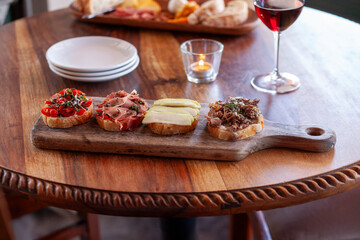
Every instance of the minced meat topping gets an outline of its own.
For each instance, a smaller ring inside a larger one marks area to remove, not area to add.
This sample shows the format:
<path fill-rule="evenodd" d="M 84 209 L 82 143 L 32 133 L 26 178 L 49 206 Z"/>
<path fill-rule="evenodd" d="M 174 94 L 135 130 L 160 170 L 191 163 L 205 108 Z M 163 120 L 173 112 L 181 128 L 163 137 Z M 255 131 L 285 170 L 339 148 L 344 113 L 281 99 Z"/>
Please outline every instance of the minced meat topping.
<path fill-rule="evenodd" d="M 209 120 L 208 123 L 211 127 L 217 127 L 224 126 L 228 130 L 235 132 L 241 130 L 258 121 L 259 114 L 261 113 L 257 105 L 259 102 L 258 98 L 252 101 L 248 99 L 240 97 L 228 97 L 225 102 L 220 100 L 209 104 L 210 110 L 206 118 Z"/>

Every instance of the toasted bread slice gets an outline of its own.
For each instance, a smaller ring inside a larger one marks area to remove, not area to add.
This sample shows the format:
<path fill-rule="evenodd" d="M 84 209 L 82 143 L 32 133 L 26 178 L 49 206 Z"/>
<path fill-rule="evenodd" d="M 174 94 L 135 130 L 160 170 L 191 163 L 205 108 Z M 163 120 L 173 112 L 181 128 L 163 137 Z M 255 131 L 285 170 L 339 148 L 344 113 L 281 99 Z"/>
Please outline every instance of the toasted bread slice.
<path fill-rule="evenodd" d="M 105 119 L 99 116 L 96 116 L 96 119 L 100 127 L 108 131 L 124 131 L 130 129 L 128 128 L 133 129 L 138 126 L 141 122 L 143 118 L 144 117 L 137 117 L 131 120 L 131 122 L 127 121 L 125 122 L 119 121 L 115 122 L 110 120 L 103 120 Z M 128 125 L 131 124 L 131 126 Z"/>
<path fill-rule="evenodd" d="M 196 118 L 192 123 L 190 126 L 185 126 L 172 124 L 162 123 L 152 123 L 148 124 L 148 126 L 152 132 L 162 135 L 172 135 L 181 134 L 192 131 L 193 130 L 196 128 L 198 122 L 198 118 Z"/>
<path fill-rule="evenodd" d="M 143 124 L 148 124 L 151 131 L 157 134 L 164 135 L 169 135 L 182 134 L 194 130 L 196 127 L 198 122 L 201 105 L 196 101 L 189 99 L 166 98 L 155 101 L 153 106 L 147 112 L 143 121 Z"/>
<path fill-rule="evenodd" d="M 263 116 L 264 115 L 260 114 L 256 123 L 252 124 L 245 128 L 241 130 L 235 132 L 228 130 L 224 127 L 223 126 L 217 127 L 211 127 L 208 122 L 207 127 L 207 128 L 212 136 L 213 136 L 219 139 L 229 141 L 234 141 L 244 139 L 252 136 L 261 131 L 262 131 L 263 127 Z"/>
<path fill-rule="evenodd" d="M 52 128 L 69 128 L 73 126 L 82 124 L 87 122 L 91 119 L 93 112 L 93 104 L 91 104 L 88 109 L 89 110 L 85 111 L 82 115 L 76 115 L 68 117 L 52 117 L 42 114 L 42 118 L 45 124 Z"/>

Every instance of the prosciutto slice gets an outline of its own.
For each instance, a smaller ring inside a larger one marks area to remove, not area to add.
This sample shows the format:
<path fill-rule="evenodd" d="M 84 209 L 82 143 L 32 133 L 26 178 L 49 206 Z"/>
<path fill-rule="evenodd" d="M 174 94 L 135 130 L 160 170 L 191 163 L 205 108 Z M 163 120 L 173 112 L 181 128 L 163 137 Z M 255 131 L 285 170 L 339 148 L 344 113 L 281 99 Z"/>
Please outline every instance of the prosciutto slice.
<path fill-rule="evenodd" d="M 150 20 L 154 19 L 157 14 L 152 10 L 142 9 L 128 8 L 124 8 L 118 7 L 115 12 L 112 13 L 112 15 L 116 16 L 116 17 L 132 19 Z"/>
<path fill-rule="evenodd" d="M 135 90 L 130 93 L 130 94 L 124 91 L 113 92 L 107 96 L 101 104 L 97 105 L 98 109 L 96 110 L 98 115 L 102 117 L 107 120 L 110 120 L 120 125 L 121 130 L 133 130 L 141 121 L 145 112 L 147 111 L 148 107 L 147 103 L 143 99 L 139 97 Z"/>

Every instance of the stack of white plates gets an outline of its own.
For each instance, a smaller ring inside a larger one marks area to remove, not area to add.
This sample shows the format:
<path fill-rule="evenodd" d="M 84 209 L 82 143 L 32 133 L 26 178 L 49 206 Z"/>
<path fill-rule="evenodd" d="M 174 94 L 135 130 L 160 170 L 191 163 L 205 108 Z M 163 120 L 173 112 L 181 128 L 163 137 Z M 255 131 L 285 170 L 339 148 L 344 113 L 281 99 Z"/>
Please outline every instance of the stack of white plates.
<path fill-rule="evenodd" d="M 133 71 L 138 65 L 140 60 L 139 59 L 136 48 L 130 43 L 120 39 L 100 36 L 88 36 L 69 39 L 56 43 L 47 50 L 46 56 L 50 69 L 56 74 L 65 78 L 80 81 L 96 82 L 101 81 L 105 81 L 121 77 Z"/>

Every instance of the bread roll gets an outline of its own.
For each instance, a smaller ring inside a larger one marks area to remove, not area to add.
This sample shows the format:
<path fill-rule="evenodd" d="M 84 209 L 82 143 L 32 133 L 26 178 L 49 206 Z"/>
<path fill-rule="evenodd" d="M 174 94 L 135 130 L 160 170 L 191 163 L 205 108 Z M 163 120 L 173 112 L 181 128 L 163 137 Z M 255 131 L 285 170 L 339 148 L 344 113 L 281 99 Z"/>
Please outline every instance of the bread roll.
<path fill-rule="evenodd" d="M 245 1 L 237 0 L 233 0 L 235 1 L 230 1 L 224 11 L 220 13 L 207 17 L 202 23 L 203 24 L 208 26 L 223 27 L 234 27 L 246 21 L 248 17 L 248 5 Z"/>
<path fill-rule="evenodd" d="M 191 24 L 197 24 L 202 22 L 208 17 L 221 12 L 224 11 L 225 7 L 225 5 L 224 0 L 210 0 L 206 2 L 205 2 L 196 10 L 191 14 L 188 17 L 188 23 Z"/>
<path fill-rule="evenodd" d="M 100 12 L 111 8 L 119 5 L 124 1 L 122 0 L 75 0 L 74 5 L 75 9 L 76 8 L 84 14 L 92 14 Z"/>

